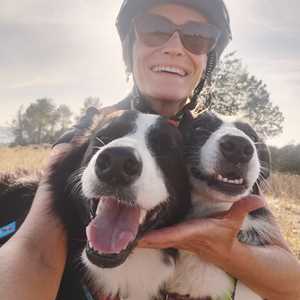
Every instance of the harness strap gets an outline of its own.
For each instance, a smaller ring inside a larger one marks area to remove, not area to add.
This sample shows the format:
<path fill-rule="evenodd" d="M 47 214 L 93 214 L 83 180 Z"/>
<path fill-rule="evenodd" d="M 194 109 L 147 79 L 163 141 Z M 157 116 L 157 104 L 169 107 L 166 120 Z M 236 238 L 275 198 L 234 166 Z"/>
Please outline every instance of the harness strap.
<path fill-rule="evenodd" d="M 85 285 L 81 286 L 83 287 L 83 289 L 85 297 L 86 300 L 94 300 L 94 299 L 87 286 Z M 105 300 L 104 298 L 103 300 Z"/>
<path fill-rule="evenodd" d="M 234 279 L 234 288 L 232 294 L 232 298 L 231 296 L 232 300 L 235 300 L 235 298 L 237 287 L 238 280 L 235 278 Z"/>

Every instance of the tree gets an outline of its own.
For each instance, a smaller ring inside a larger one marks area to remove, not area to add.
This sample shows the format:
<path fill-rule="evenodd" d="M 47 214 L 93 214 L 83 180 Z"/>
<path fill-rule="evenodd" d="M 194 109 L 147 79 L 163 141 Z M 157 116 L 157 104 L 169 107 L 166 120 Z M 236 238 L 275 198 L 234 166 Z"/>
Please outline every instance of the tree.
<path fill-rule="evenodd" d="M 24 116 L 24 127 L 27 138 L 30 144 L 39 144 L 45 141 L 45 137 L 49 136 L 49 131 L 50 123 L 52 116 L 55 111 L 55 106 L 51 99 L 43 98 L 44 99 L 39 99 L 34 103 L 30 104 L 30 105 L 26 110 Z"/>
<path fill-rule="evenodd" d="M 20 108 L 18 110 L 16 119 L 13 120 L 11 126 L 13 134 L 15 138 L 15 143 L 18 145 L 26 145 L 26 140 L 24 136 L 25 134 L 24 124 L 23 115 L 23 106 L 20 106 Z"/>
<path fill-rule="evenodd" d="M 82 116 L 86 111 L 89 107 L 93 106 L 99 109 L 103 106 L 102 105 L 100 98 L 96 97 L 89 97 L 84 100 L 83 106 L 80 111 L 80 116 Z"/>
<path fill-rule="evenodd" d="M 72 121 L 72 111 L 65 105 L 56 106 L 51 99 L 43 98 L 44 99 L 39 99 L 29 105 L 24 112 L 22 107 L 18 110 L 17 117 L 13 121 L 11 127 L 15 136 L 15 144 L 22 145 L 30 144 L 51 143 L 55 141 L 59 135 L 61 135 L 70 125 Z"/>
<path fill-rule="evenodd" d="M 49 138 L 50 141 L 53 142 L 61 135 L 71 126 L 72 122 L 73 113 L 72 112 L 68 106 L 64 104 L 62 104 L 56 109 L 52 116 L 51 123 L 51 130 Z"/>
<path fill-rule="evenodd" d="M 63 132 L 64 131 L 70 126 L 72 122 L 72 118 L 73 114 L 69 107 L 68 106 L 63 104 L 64 105 L 60 105 L 57 110 L 59 117 L 60 128 Z"/>
<path fill-rule="evenodd" d="M 213 73 L 212 82 L 214 98 L 212 109 L 220 114 L 232 116 L 236 115 L 249 121 L 261 136 L 266 137 L 271 137 L 277 135 L 282 132 L 282 126 L 284 119 L 283 115 L 278 106 L 276 106 L 271 102 L 269 93 L 265 84 L 254 76 L 249 74 L 247 70 L 242 64 L 241 60 L 235 57 L 235 51 L 226 55 L 220 62 Z"/>
<path fill-rule="evenodd" d="M 292 144 L 290 144 L 280 148 L 274 147 L 270 147 L 271 154 L 272 158 L 272 169 L 273 169 L 280 172 L 285 172 L 300 175 L 300 144 L 296 145 Z"/>

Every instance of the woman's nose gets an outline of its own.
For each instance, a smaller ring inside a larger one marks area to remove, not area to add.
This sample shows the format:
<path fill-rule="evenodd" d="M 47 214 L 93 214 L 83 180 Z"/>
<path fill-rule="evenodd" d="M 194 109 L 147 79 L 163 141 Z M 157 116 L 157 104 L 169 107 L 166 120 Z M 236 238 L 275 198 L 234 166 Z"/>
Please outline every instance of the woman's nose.
<path fill-rule="evenodd" d="M 182 43 L 180 36 L 178 32 L 174 32 L 174 33 L 170 38 L 163 46 L 162 50 L 164 54 L 166 54 L 174 56 L 181 56 L 185 55 L 185 49 Z"/>

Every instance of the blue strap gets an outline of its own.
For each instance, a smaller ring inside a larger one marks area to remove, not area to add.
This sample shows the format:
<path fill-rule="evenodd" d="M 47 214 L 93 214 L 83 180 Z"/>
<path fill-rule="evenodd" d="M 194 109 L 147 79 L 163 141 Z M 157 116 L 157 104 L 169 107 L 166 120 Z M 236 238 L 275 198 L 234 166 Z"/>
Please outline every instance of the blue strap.
<path fill-rule="evenodd" d="M 86 299 L 87 300 L 94 300 L 94 299 L 86 285 L 83 285 L 83 289 Z"/>
<path fill-rule="evenodd" d="M 11 234 L 13 234 L 16 230 L 16 221 L 15 221 L 13 222 L 12 222 L 0 228 L 0 239 L 6 237 Z"/>

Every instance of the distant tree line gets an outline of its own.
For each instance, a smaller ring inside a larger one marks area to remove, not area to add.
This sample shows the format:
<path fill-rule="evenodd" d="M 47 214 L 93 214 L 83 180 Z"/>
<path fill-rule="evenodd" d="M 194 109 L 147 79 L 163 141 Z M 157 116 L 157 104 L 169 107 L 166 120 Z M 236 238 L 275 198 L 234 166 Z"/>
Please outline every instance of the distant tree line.
<path fill-rule="evenodd" d="M 45 98 L 39 99 L 30 104 L 25 110 L 22 105 L 18 110 L 16 117 L 12 122 L 11 127 L 14 137 L 14 145 L 24 145 L 48 143 L 52 143 L 73 124 L 88 107 L 93 105 L 98 107 L 102 106 L 99 98 L 88 97 L 90 98 L 85 99 L 79 115 L 75 115 L 68 106 L 64 104 L 57 106 L 52 99 Z"/>
<path fill-rule="evenodd" d="M 300 175 L 300 144 L 294 145 L 295 144 L 291 144 L 285 146 L 281 148 L 274 147 L 270 147 L 270 149 L 272 160 L 272 169 L 275 171 L 296 174 Z"/>

